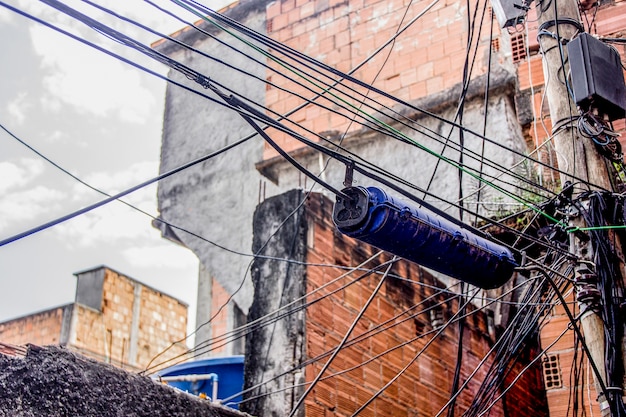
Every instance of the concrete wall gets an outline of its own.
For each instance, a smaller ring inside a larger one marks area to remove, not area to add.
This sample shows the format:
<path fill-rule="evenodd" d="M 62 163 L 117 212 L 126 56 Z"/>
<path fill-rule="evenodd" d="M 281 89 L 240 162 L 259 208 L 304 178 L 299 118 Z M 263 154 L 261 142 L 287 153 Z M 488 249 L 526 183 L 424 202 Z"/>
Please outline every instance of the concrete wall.
<path fill-rule="evenodd" d="M 253 165 L 262 157 L 263 143 L 258 137 L 226 153 L 159 183 L 158 196 L 160 217 L 193 232 L 213 242 L 240 253 L 250 253 L 252 230 L 252 214 L 259 201 L 260 187 L 266 186 L 271 194 L 272 185 L 261 177 Z M 167 85 L 160 172 L 164 172 L 219 149 L 249 135 L 253 131 L 238 114 L 174 86 Z M 213 307 L 209 297 L 213 278 L 230 294 L 234 294 L 234 300 L 245 314 L 252 301 L 252 286 L 247 272 L 250 260 L 176 229 L 176 236 L 197 255 L 202 265 L 199 283 L 196 319 L 198 326 L 208 321 Z M 252 99 L 263 103 L 265 90 L 263 83 L 240 75 L 234 70 L 225 71 L 220 65 L 174 46 L 170 42 L 158 46 L 173 58 L 197 69 L 207 76 L 241 92 Z M 187 29 L 181 36 L 203 51 L 264 78 L 266 73 L 261 65 L 251 67 L 246 59 L 212 39 Z M 268 1 L 243 1 L 231 13 L 244 24 L 262 33 L 265 29 L 265 7 Z M 196 336 L 196 344 L 210 339 L 211 328 L 207 325 L 200 328 Z M 216 31 L 208 25 L 203 25 L 207 30 L 229 43 L 238 43 L 230 37 Z M 171 72 L 170 77 L 207 93 L 177 73 Z"/>
<path fill-rule="evenodd" d="M 252 281 L 254 285 L 255 295 L 248 317 L 248 323 L 253 322 L 302 297 L 306 288 L 306 271 L 302 263 L 306 258 L 306 220 L 304 215 L 305 207 L 302 203 L 305 194 L 299 190 L 293 190 L 285 194 L 267 200 L 256 209 L 254 217 L 254 229 L 253 250 L 262 252 L 263 258 L 256 259 L 252 267 Z M 291 372 L 273 381 L 272 378 L 299 365 L 304 359 L 304 339 L 305 329 L 303 312 L 298 312 L 267 326 L 260 326 L 246 336 L 246 352 L 244 370 L 244 390 L 263 382 L 272 381 L 245 394 L 248 398 L 260 394 L 266 394 L 253 401 L 242 404 L 240 409 L 257 416 L 287 416 L 303 391 L 301 388 L 289 388 L 301 381 L 302 376 Z M 293 263 L 283 261 L 282 259 L 292 259 Z"/>

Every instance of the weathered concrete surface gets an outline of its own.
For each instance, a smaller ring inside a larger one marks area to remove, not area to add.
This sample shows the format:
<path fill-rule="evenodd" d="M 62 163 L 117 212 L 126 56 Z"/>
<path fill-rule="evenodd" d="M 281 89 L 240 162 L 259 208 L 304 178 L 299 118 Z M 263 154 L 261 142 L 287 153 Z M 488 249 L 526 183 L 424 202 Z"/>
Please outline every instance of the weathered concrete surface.
<path fill-rule="evenodd" d="M 416 108 L 436 114 L 441 120 L 414 109 L 402 107 L 396 108 L 420 133 L 392 121 L 385 120 L 401 132 L 419 144 L 422 148 L 392 139 L 365 128 L 344 138 L 342 145 L 354 154 L 421 188 L 426 188 L 436 167 L 436 172 L 429 190 L 441 200 L 456 202 L 459 194 L 459 169 L 428 153 L 425 148 L 455 162 L 459 160 L 459 129 L 454 128 L 443 120 L 454 120 L 462 85 L 458 85 L 449 90 L 426 97 L 413 103 Z M 526 147 L 516 114 L 513 96 L 515 81 L 512 74 L 501 67 L 492 71 L 490 83 L 490 97 L 486 111 L 488 120 L 485 135 L 489 138 L 496 138 L 497 143 L 484 143 L 481 138 L 468 132 L 464 134 L 464 167 L 478 171 L 481 167 L 480 155 L 515 173 L 524 173 L 525 167 L 516 165 L 523 157 L 504 150 L 501 146 L 525 153 Z M 464 173 L 462 186 L 464 196 L 471 196 L 464 202 L 473 210 L 477 210 L 487 216 L 493 216 L 510 207 L 501 205 L 508 200 L 500 193 L 487 186 L 480 193 L 482 204 L 476 207 L 476 195 L 471 194 L 480 187 L 478 180 Z M 464 127 L 474 132 L 481 133 L 485 112 L 484 92 L 486 77 L 479 77 L 472 85 L 466 96 L 463 123 Z M 313 182 L 309 179 L 303 179 L 301 174 L 279 156 L 273 160 L 260 162 L 257 167 L 266 175 L 278 181 L 282 192 L 304 183 L 306 189 Z M 340 189 L 345 175 L 345 166 L 331 159 L 323 177 L 332 185 Z M 304 150 L 295 159 L 315 172 L 319 172 L 318 153 L 310 150 Z M 482 168 L 486 179 L 496 176 L 508 182 L 517 183 L 515 179 L 485 163 Z M 458 210 L 445 203 L 426 197 L 432 203 L 458 217 Z M 355 173 L 355 185 L 377 185 L 374 181 Z M 436 135 L 449 137 L 449 141 L 432 139 Z M 513 187 L 499 184 L 504 188 L 515 191 Z M 421 192 L 415 192 L 419 197 L 425 197 Z M 328 158 L 324 156 L 324 164 Z"/>
<path fill-rule="evenodd" d="M 306 270 L 303 264 L 306 258 L 306 223 L 304 215 L 304 193 L 299 190 L 293 190 L 284 194 L 270 198 L 260 205 L 254 213 L 254 227 L 253 250 L 264 256 L 255 260 L 252 269 L 252 279 L 256 294 L 247 319 L 252 322 L 304 296 L 306 288 Z M 304 330 L 304 310 L 283 318 L 270 325 L 257 328 L 246 337 L 246 353 L 244 371 L 244 390 L 292 369 L 300 364 L 303 356 Z M 289 373 L 245 394 L 244 399 L 267 393 L 274 393 L 241 404 L 241 409 L 258 416 L 287 416 L 302 393 L 302 388 L 283 389 L 302 381 L 295 381 L 300 376 Z M 290 263 L 270 258 L 289 259 L 294 261 Z M 292 304 L 289 308 L 296 308 L 298 304 Z"/>
<path fill-rule="evenodd" d="M 238 253 L 250 254 L 252 230 L 252 215 L 259 200 L 259 187 L 263 181 L 254 164 L 262 158 L 263 142 L 257 137 L 225 153 L 159 183 L 158 194 L 158 207 L 161 218 Z M 220 149 L 254 132 L 237 113 L 169 83 L 166 93 L 160 172 L 165 172 Z M 247 271 L 251 259 L 226 250 L 179 230 L 173 230 L 177 238 L 197 255 L 203 266 L 198 288 L 197 321 L 199 326 L 211 317 L 210 278 L 216 279 L 230 293 L 241 310 L 246 314 L 252 300 L 252 286 Z M 176 60 L 184 63 L 217 82 L 232 88 L 255 101 L 264 102 L 265 86 L 262 81 L 265 77 L 265 68 L 261 65 L 252 66 L 246 58 L 205 35 L 190 29 L 179 34 L 185 42 L 189 42 L 211 56 L 258 76 L 260 81 L 243 75 L 234 70 L 224 71 L 224 67 L 209 59 L 167 43 L 157 46 Z M 243 2 L 227 12 L 245 25 L 260 32 L 265 33 L 265 8 L 268 0 Z M 220 101 L 218 97 L 173 70 L 169 77 Z M 196 335 L 196 344 L 209 339 L 211 335 L 211 326 L 202 326 Z M 240 49 L 241 45 L 231 37 L 213 30 L 214 36 Z M 226 308 L 232 314 L 232 305 Z M 211 32 L 210 25 L 203 26 Z M 259 53 L 257 59 L 265 60 Z"/>
<path fill-rule="evenodd" d="M 214 405 L 209 402 L 166 386 L 147 377 L 137 375 L 84 357 L 59 347 L 37 347 L 31 346 L 24 358 L 10 357 L 0 354 L 0 417 L 52 417 L 75 416 L 106 417 L 166 417 L 242 417 L 246 414 L 224 407 Z"/>

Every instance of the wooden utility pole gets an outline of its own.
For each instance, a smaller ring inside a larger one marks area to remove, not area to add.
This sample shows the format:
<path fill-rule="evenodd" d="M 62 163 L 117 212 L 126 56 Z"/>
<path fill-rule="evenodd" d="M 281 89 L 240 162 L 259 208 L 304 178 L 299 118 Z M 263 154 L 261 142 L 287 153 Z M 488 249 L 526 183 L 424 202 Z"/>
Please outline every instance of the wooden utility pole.
<path fill-rule="evenodd" d="M 543 67 L 546 92 L 553 129 L 553 145 L 557 155 L 559 167 L 566 174 L 561 174 L 561 184 L 570 181 L 577 183 L 572 177 L 588 181 L 599 189 L 612 190 L 611 174 L 612 166 L 605 158 L 598 153 L 592 141 L 580 135 L 575 121 L 579 113 L 569 93 L 566 81 L 569 76 L 566 42 L 578 34 L 581 20 L 577 0 L 545 0 L 536 2 L 540 28 L 539 42 L 543 56 Z M 584 341 L 588 347 L 591 358 L 597 366 L 600 376 L 594 375 L 602 416 L 611 416 L 611 411 L 601 387 L 606 386 L 604 326 L 600 315 L 586 305 L 579 292 L 579 300 L 583 314 L 580 321 L 584 336 Z M 593 268 L 593 259 L 594 242 L 580 240 L 572 232 L 570 242 L 570 249 L 582 262 L 577 265 L 577 275 L 584 276 Z M 574 212 L 572 216 L 572 226 L 584 227 L 582 216 Z M 617 244 L 615 249 L 621 251 L 621 247 Z"/>

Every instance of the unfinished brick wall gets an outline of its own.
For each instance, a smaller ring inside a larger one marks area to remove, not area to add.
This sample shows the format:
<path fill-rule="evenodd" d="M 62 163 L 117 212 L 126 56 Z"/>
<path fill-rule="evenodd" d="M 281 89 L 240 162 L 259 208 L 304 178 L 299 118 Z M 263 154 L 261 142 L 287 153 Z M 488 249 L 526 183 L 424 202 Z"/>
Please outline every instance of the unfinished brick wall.
<path fill-rule="evenodd" d="M 226 334 L 229 330 L 228 311 L 227 303 L 231 295 L 221 286 L 217 280 L 213 279 L 212 282 L 212 294 L 211 317 L 212 319 L 210 324 L 211 328 L 211 335 L 214 337 Z M 211 345 L 211 355 L 217 356 L 226 354 L 229 346 L 223 342 L 218 342 Z"/>
<path fill-rule="evenodd" d="M 406 0 L 334 0 L 322 2 L 309 2 L 297 0 L 281 0 L 269 4 L 267 11 L 267 33 L 274 39 L 347 74 L 367 59 L 371 53 L 384 44 L 416 15 L 429 7 L 431 0 L 410 1 Z M 465 3 L 445 0 L 431 8 L 395 41 L 392 53 L 387 57 L 389 48 L 353 73 L 355 77 L 403 100 L 409 101 L 442 92 L 461 82 L 466 55 L 468 27 Z M 316 133 L 332 131 L 347 131 L 349 120 L 310 104 L 289 118 Z M 282 115 L 302 103 L 301 99 L 278 88 L 268 86 L 265 105 Z M 492 45 L 487 36 L 475 36 L 473 46 L 478 44 L 477 57 L 472 77 L 477 77 L 487 72 L 487 50 Z M 269 79 L 278 86 L 306 97 L 312 97 L 314 93 L 272 72 L 268 72 Z M 310 73 L 303 79 L 274 63 L 270 63 L 282 72 L 293 76 L 316 91 L 321 89 L 312 84 L 322 84 Z M 302 147 L 299 143 L 282 135 L 271 133 L 280 146 L 288 151 Z M 491 20 L 477 20 L 475 31 L 489 34 Z M 358 105 L 358 95 L 352 92 L 345 98 L 349 103 Z M 387 105 L 392 101 L 371 93 L 370 98 Z M 264 155 L 265 159 L 275 156 L 274 150 L 266 146 Z M 473 14 L 477 2 L 473 0 L 470 5 Z M 484 2 L 480 1 L 478 10 L 483 11 Z M 403 21 L 404 12 L 409 5 L 408 13 Z M 494 37 L 500 32 L 496 24 Z M 353 123 L 351 130 L 357 129 L 358 125 Z M 354 86 L 363 94 L 364 89 Z"/>
<path fill-rule="evenodd" d="M 89 299 L 92 305 L 87 306 L 78 302 L 73 304 L 2 323 L 0 323 L 0 338 L 2 342 L 20 345 L 29 343 L 37 345 L 51 345 L 64 344 L 69 348 L 96 359 L 119 366 L 142 370 L 158 354 L 175 342 L 182 341 L 171 348 L 158 360 L 160 361 L 183 354 L 187 349 L 185 342 L 187 319 L 187 306 L 179 300 L 155 290 L 109 268 L 100 267 L 95 269 L 77 274 L 78 279 L 90 279 L 97 276 L 102 277 L 102 282 L 97 278 L 92 281 L 102 283 L 101 291 L 97 283 L 91 289 L 89 284 L 82 287 L 89 295 L 84 298 Z"/>
<path fill-rule="evenodd" d="M 254 329 L 247 341 L 245 387 L 254 387 L 244 405 L 247 411 L 258 415 L 287 414 L 307 385 L 292 385 L 300 379 L 301 370 L 293 371 L 294 367 L 305 363 L 303 381 L 312 382 L 341 341 L 381 278 L 381 273 L 368 275 L 366 271 L 391 259 L 390 254 L 379 254 L 377 249 L 337 233 L 331 218 L 332 201 L 322 195 L 310 194 L 304 207 L 298 207 L 305 195 L 295 190 L 267 200 L 259 206 L 255 220 L 255 241 L 264 241 L 268 233 L 281 233 L 270 242 L 265 253 L 273 259 L 256 259 L 252 269 L 255 286 L 255 297 L 250 318 L 256 320 L 275 310 L 278 305 L 293 302 L 306 292 L 307 309 L 266 328 Z M 458 349 L 458 324 L 453 324 L 442 329 L 441 325 L 452 319 L 458 308 L 455 294 L 439 290 L 443 287 L 432 275 L 412 263 L 398 261 L 391 270 L 391 275 L 357 324 L 349 339 L 305 401 L 303 416 L 350 416 L 398 373 L 403 374 L 360 414 L 366 416 L 434 416 L 450 399 Z M 532 367 L 491 410 L 490 416 L 547 416 L 538 366 Z M 488 352 L 493 342 L 485 313 L 469 306 L 465 327 L 460 382 L 466 381 Z M 460 415 L 469 408 L 492 359 L 488 358 L 456 401 L 455 415 Z M 520 357 L 509 382 L 528 364 L 532 354 Z M 276 231 L 276 217 L 286 213 L 293 213 L 286 226 Z M 297 253 L 291 259 L 298 263 L 288 267 L 278 260 L 286 257 L 285 250 Z M 352 268 L 370 259 L 360 270 L 349 273 L 342 266 Z M 257 389 L 259 381 L 271 381 Z M 305 264 L 299 263 L 301 253 Z"/>
<path fill-rule="evenodd" d="M 449 401 L 455 368 L 458 344 L 458 325 L 449 325 L 438 335 L 437 319 L 442 324 L 450 320 L 459 307 L 452 293 L 437 291 L 441 284 L 427 272 L 416 265 L 405 261 L 400 261 L 391 269 L 391 273 L 422 285 L 390 277 L 354 330 L 352 339 L 382 325 L 387 328 L 351 345 L 340 352 L 325 375 L 339 374 L 320 382 L 306 403 L 306 415 L 351 415 L 366 401 L 408 364 L 413 362 L 396 381 L 360 415 L 393 416 L 435 415 Z M 314 304 L 307 309 L 307 358 L 315 358 L 335 348 L 374 289 L 381 275 L 376 273 Z M 309 243 L 307 261 L 311 263 L 326 263 L 348 266 L 358 265 L 375 254 L 379 250 L 339 234 L 332 223 L 330 201 L 315 196 L 309 199 L 308 212 L 310 218 Z M 492 343 L 489 334 L 486 315 L 480 311 L 467 317 L 461 373 L 461 381 L 465 381 L 489 350 Z M 341 269 L 309 267 L 307 271 L 307 292 L 311 292 L 343 273 Z M 490 362 L 489 359 L 475 376 L 475 380 L 459 397 L 456 403 L 455 415 L 460 415 L 467 410 Z M 358 272 L 349 275 L 318 294 L 311 296 L 308 302 L 359 278 L 364 272 Z M 540 415 L 542 411 L 533 409 L 530 399 L 519 404 L 521 411 L 515 415 Z M 306 368 L 306 380 L 313 380 L 326 360 L 322 359 L 312 366 Z M 382 254 L 363 267 L 369 268 L 390 259 L 389 254 Z M 500 403 L 495 406 L 490 415 L 506 415 Z"/>
<path fill-rule="evenodd" d="M 138 366 L 143 367 L 154 357 L 175 342 L 175 345 L 159 359 L 165 359 L 183 354 L 187 349 L 185 341 L 187 330 L 187 305 L 172 297 L 145 286 L 142 289 L 141 303 L 137 336 L 137 351 L 136 362 Z"/>
<path fill-rule="evenodd" d="M 27 342 L 39 345 L 57 344 L 61 343 L 61 333 L 64 314 L 66 307 L 59 307 L 1 323 L 0 324 L 0 340 L 5 343 L 19 345 Z"/>
<path fill-rule="evenodd" d="M 89 350 L 109 362 L 143 368 L 158 354 L 175 342 L 182 341 L 167 352 L 160 360 L 164 360 L 182 353 L 186 350 L 184 339 L 186 335 L 187 306 L 176 299 L 144 285 L 112 270 L 106 268 L 103 288 L 102 311 L 98 312 L 82 306 L 77 311 L 74 346 L 80 350 Z"/>
<path fill-rule="evenodd" d="M 562 305 L 556 305 L 547 313 L 550 315 L 548 324 L 541 331 L 541 344 L 547 351 L 542 359 L 544 384 L 551 412 L 553 416 L 566 415 L 572 407 L 573 396 L 576 395 L 584 403 L 584 411 L 590 415 L 601 415 L 596 390 L 593 383 L 594 379 L 593 372 L 589 365 L 587 360 L 580 348 L 575 349 L 575 332 L 569 327 L 570 321 Z M 579 314 L 573 294 L 571 291 L 566 299 L 573 315 Z M 574 367 L 573 362 L 575 357 L 579 359 L 577 367 L 581 370 L 580 379 L 575 382 L 572 374 Z"/>
<path fill-rule="evenodd" d="M 101 308 L 101 312 L 78 304 L 75 312 L 73 346 L 80 351 L 87 351 L 107 362 L 122 364 L 129 364 L 128 351 L 129 353 L 133 305 L 133 294 L 134 286 L 127 278 L 106 268 L 104 279 Z"/>

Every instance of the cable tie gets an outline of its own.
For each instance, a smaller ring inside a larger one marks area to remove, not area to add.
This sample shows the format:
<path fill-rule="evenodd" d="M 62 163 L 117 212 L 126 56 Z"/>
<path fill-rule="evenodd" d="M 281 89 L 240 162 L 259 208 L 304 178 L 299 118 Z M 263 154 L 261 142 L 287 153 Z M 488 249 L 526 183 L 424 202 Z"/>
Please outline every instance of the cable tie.
<path fill-rule="evenodd" d="M 211 87 L 211 81 L 210 77 L 205 76 L 202 74 L 198 73 L 194 81 L 195 81 L 199 84 L 204 88 L 207 89 Z"/>

